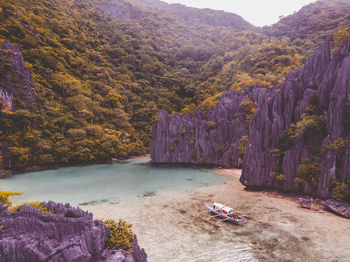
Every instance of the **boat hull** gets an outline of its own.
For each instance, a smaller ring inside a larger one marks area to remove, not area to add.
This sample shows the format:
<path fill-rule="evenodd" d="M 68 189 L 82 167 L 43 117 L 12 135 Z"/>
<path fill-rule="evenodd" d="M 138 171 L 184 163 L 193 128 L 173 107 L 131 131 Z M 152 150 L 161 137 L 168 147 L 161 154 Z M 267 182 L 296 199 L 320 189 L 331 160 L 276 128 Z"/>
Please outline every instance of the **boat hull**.
<path fill-rule="evenodd" d="M 225 221 L 228 221 L 236 223 L 245 223 L 245 220 L 244 220 L 240 218 L 234 218 L 230 217 L 225 214 L 218 211 L 213 208 L 206 203 L 204 203 L 204 204 L 208 210 L 208 212 L 214 214 L 218 216 L 220 216 L 220 217 L 225 219 Z"/>

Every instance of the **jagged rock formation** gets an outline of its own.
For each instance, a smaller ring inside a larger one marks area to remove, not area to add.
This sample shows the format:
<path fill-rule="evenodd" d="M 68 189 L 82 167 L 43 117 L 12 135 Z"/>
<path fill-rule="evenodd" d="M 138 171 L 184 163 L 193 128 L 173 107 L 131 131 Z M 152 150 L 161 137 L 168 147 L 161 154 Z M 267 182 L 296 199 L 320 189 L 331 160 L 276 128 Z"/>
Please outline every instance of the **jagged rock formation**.
<path fill-rule="evenodd" d="M 222 166 L 227 167 L 237 167 L 241 165 L 242 161 L 240 151 L 240 147 L 242 143 L 242 138 L 248 134 L 248 123 L 243 113 L 240 109 L 241 102 L 248 96 L 253 102 L 258 96 L 261 88 L 246 88 L 244 93 L 233 91 L 221 95 L 220 100 L 217 104 L 204 113 L 199 110 L 195 111 L 193 117 L 186 115 L 182 118 L 177 112 L 173 118 L 165 111 L 159 112 L 159 121 L 153 125 L 153 132 L 150 147 L 150 154 L 153 163 L 176 163 L 205 164 Z"/>
<path fill-rule="evenodd" d="M 239 108 L 241 101 L 247 96 L 256 103 L 257 109 L 249 126 L 249 138 L 244 157 L 241 181 L 244 185 L 252 187 L 275 187 L 288 191 L 301 191 L 325 198 L 330 197 L 330 182 L 334 179 L 347 184 L 350 174 L 350 45 L 334 51 L 332 57 L 330 47 L 331 39 L 328 39 L 326 47 L 322 50 L 315 53 L 313 57 L 307 60 L 304 68 L 290 74 L 283 85 L 272 89 L 250 88 L 250 93 L 239 94 L 234 92 L 222 94 L 220 102 L 208 111 L 207 115 L 197 110 L 192 118 L 188 116 L 181 117 L 177 114 L 172 118 L 165 112 L 160 112 L 158 122 L 154 124 L 151 145 L 151 158 L 154 163 L 202 163 L 224 166 L 239 166 L 238 150 L 240 138 L 248 133 L 247 127 Z M 208 129 L 208 121 L 213 122 Z"/>
<path fill-rule="evenodd" d="M 334 212 L 340 215 L 350 219 L 350 205 L 348 204 L 343 203 L 332 200 L 326 200 L 328 201 L 324 201 L 323 203 L 327 208 L 333 212 Z"/>
<path fill-rule="evenodd" d="M 350 64 L 350 46 L 345 46 L 340 50 L 336 50 L 331 59 L 330 44 L 329 39 L 327 45 L 322 51 L 317 51 L 313 57 L 307 60 L 304 68 L 290 74 L 284 84 L 278 92 L 274 93 L 270 91 L 262 92 L 257 102 L 258 107 L 250 127 L 248 144 L 245 156 L 241 181 L 246 186 L 272 186 L 281 188 L 287 191 L 301 190 L 307 193 L 312 193 L 324 198 L 330 197 L 329 186 L 331 180 L 335 178 L 342 182 L 346 182 L 350 175 L 350 145 L 346 139 L 350 138 L 349 126 Z M 300 166 L 307 168 L 306 160 L 311 160 L 316 166 L 319 161 L 320 171 L 314 176 L 306 172 L 307 177 L 301 177 L 302 171 L 297 172 Z M 291 129 L 295 123 L 297 133 L 288 138 L 292 140 L 288 148 L 281 148 L 281 137 L 284 132 Z M 275 148 L 280 150 L 277 157 L 272 153 Z M 298 177 L 302 179 L 301 183 L 295 183 Z M 283 175 L 277 179 L 278 174 Z"/>
<path fill-rule="evenodd" d="M 108 231 L 102 221 L 94 220 L 92 214 L 84 211 L 78 208 L 71 208 L 69 204 L 63 205 L 52 202 L 42 203 L 51 213 L 43 213 L 40 209 L 30 206 L 24 206 L 18 211 L 12 213 L 4 206 L 0 204 L 0 261 L 32 262 L 49 261 L 77 261 L 82 262 L 86 261 L 131 262 L 147 262 L 147 256 L 143 249 L 138 246 L 136 236 L 132 244 L 133 252 L 132 254 L 122 250 L 112 250 L 106 249 L 105 245 L 108 235 Z"/>
<path fill-rule="evenodd" d="M 34 84 L 32 80 L 31 74 L 25 69 L 25 64 L 22 55 L 18 46 L 13 46 L 7 41 L 5 41 L 0 52 L 0 102 L 2 105 L 2 109 L 6 108 L 11 109 L 16 106 L 13 103 L 13 98 L 18 97 L 23 101 L 25 107 L 27 107 L 33 102 L 34 96 Z"/>

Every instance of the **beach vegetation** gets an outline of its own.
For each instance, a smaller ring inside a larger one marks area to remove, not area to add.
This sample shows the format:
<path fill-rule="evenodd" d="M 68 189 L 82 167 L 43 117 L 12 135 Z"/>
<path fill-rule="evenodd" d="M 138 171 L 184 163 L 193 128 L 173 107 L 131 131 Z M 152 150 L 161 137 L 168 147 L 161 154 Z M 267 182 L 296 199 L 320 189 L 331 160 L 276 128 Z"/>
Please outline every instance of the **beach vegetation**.
<path fill-rule="evenodd" d="M 10 199 L 11 196 L 18 196 L 22 194 L 23 193 L 18 192 L 6 191 L 2 191 L 0 188 L 0 204 L 1 204 L 5 205 L 10 206 L 12 205 L 12 201 Z"/>
<path fill-rule="evenodd" d="M 132 252 L 132 248 L 131 246 L 132 242 L 134 239 L 134 234 L 132 230 L 132 225 L 128 223 L 121 219 L 120 218 L 118 222 L 112 219 L 107 219 L 109 220 L 103 220 L 104 223 L 106 227 L 109 231 L 108 239 L 106 244 L 108 248 L 113 249 L 120 250 L 120 249 L 124 250 L 128 252 Z"/>

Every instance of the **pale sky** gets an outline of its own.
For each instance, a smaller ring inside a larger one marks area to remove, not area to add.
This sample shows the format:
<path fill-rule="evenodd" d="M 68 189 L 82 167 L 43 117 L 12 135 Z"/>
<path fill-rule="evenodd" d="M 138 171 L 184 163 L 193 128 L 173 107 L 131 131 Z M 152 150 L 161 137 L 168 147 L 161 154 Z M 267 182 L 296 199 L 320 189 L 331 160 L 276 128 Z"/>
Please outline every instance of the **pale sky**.
<path fill-rule="evenodd" d="M 316 0 L 161 0 L 168 3 L 180 3 L 188 6 L 200 8 L 208 8 L 218 10 L 222 10 L 240 15 L 242 17 L 249 22 L 256 26 L 261 26 L 270 25 L 274 23 L 278 22 L 280 15 L 286 16 L 298 10 L 309 3 L 316 2 Z"/>

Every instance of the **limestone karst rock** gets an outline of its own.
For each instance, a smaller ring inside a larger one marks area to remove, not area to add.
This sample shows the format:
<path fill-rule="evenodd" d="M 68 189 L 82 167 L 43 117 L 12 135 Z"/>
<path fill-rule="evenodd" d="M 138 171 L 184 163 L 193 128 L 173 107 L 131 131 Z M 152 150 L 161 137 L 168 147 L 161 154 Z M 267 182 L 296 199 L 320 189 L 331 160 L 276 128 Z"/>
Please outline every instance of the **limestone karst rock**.
<path fill-rule="evenodd" d="M 102 221 L 98 220 L 93 220 L 93 215 L 78 208 L 74 208 L 69 205 L 58 204 L 51 201 L 47 203 L 42 203 L 50 213 L 43 213 L 40 209 L 30 206 L 24 206 L 15 212 L 9 212 L 5 206 L 0 205 L 0 261 L 33 262 L 48 261 L 53 262 L 57 261 L 103 262 L 101 261 L 118 262 L 147 262 L 147 256 L 143 249 L 141 249 L 138 245 L 136 236 L 132 244 L 133 252 L 132 254 L 122 250 L 111 250 L 106 248 L 106 243 L 108 235 L 108 231 Z"/>
<path fill-rule="evenodd" d="M 323 50 L 318 51 L 306 61 L 305 66 L 295 72 L 290 73 L 283 85 L 269 89 L 258 87 L 246 87 L 243 93 L 233 91 L 221 94 L 221 100 L 205 114 L 197 110 L 192 117 L 186 115 L 182 117 L 176 113 L 174 117 L 163 111 L 159 113 L 159 121 L 153 125 L 153 136 L 151 142 L 151 157 L 153 163 L 179 163 L 208 164 L 227 167 L 239 167 L 241 161 L 239 151 L 242 136 L 249 137 L 243 160 L 243 169 L 240 181 L 245 185 L 251 187 L 273 187 L 288 191 L 301 191 L 325 198 L 330 197 L 330 182 L 335 178 L 343 183 L 347 182 L 350 176 L 350 88 L 350 45 L 345 46 L 331 54 L 331 39 L 329 38 Z M 256 111 L 249 127 L 240 108 L 240 103 L 247 98 L 256 103 Z M 314 177 L 307 177 L 297 183 L 296 178 L 300 164 L 307 165 L 307 163 L 320 172 Z"/>

